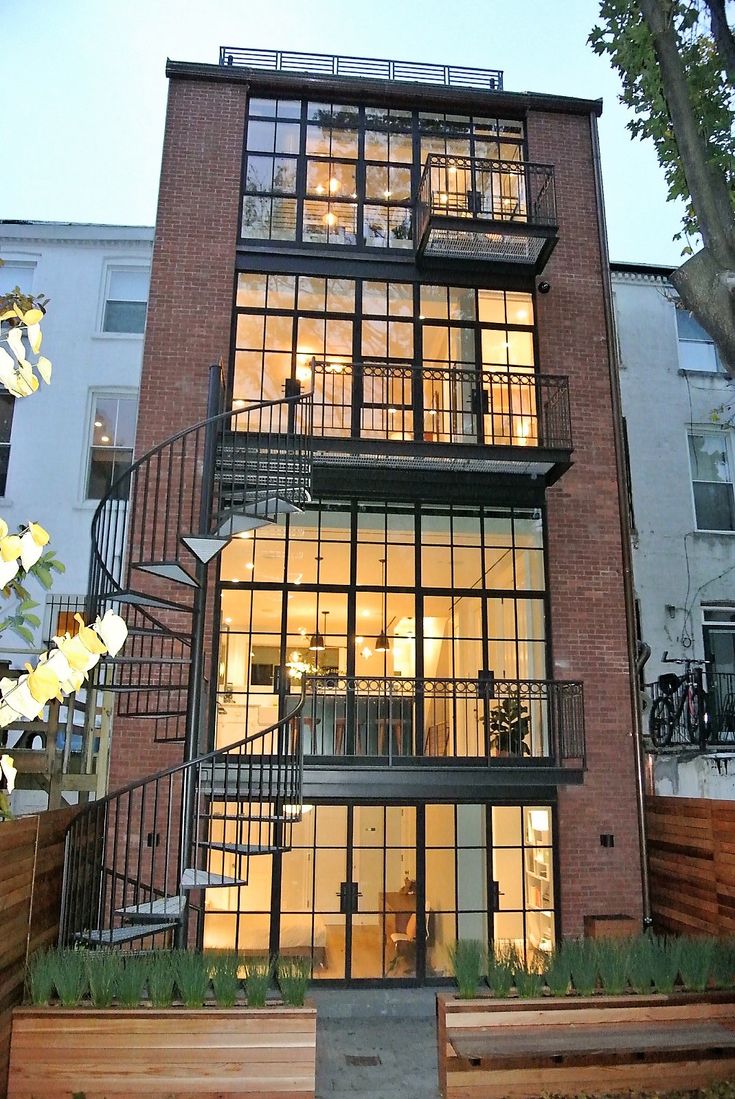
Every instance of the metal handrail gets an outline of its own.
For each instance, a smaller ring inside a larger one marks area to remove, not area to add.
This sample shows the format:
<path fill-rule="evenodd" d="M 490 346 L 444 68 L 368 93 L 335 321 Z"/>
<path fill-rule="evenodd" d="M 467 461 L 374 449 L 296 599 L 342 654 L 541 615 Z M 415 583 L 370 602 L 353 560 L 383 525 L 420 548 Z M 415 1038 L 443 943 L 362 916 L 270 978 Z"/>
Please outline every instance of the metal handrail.
<path fill-rule="evenodd" d="M 700 744 L 700 729 L 690 729 L 686 703 L 676 722 L 670 744 L 658 751 L 687 749 L 691 750 L 712 749 L 735 746 L 735 672 L 719 672 L 706 668 L 703 673 L 703 685 L 706 696 L 705 744 Z M 663 693 L 661 683 L 657 680 L 646 685 L 651 707 Z M 649 737 L 649 708 L 644 717 L 644 736 Z M 674 693 L 674 704 L 678 700 L 680 691 L 686 690 L 686 682 L 682 680 L 682 684 Z"/>
<path fill-rule="evenodd" d="M 254 49 L 224 46 L 219 50 L 219 65 L 224 66 L 241 66 L 259 70 L 301 73 L 342 78 L 374 79 L 384 81 L 411 82 L 499 91 L 503 90 L 503 70 L 444 65 L 293 51 Z"/>
<path fill-rule="evenodd" d="M 237 843 L 246 848 L 289 847 L 293 824 L 299 820 L 303 779 L 303 745 L 294 724 L 303 708 L 306 696 L 306 680 L 298 701 L 288 714 L 263 730 L 129 784 L 82 808 L 68 827 L 66 835 L 59 942 L 67 946 L 92 931 L 108 931 L 110 945 L 114 942 L 113 930 L 123 924 L 122 909 L 180 893 L 182 871 L 206 861 L 208 873 L 224 874 L 228 866 L 223 845 L 233 840 L 224 831 L 232 822 Z M 196 819 L 186 851 L 180 851 L 180 814 L 188 799 L 194 808 Z M 216 784 L 223 784 L 224 797 L 238 806 L 232 814 L 218 810 Z M 238 871 L 246 877 L 246 865 L 240 864 Z M 215 835 L 222 820 L 222 837 Z M 245 864 L 252 855 L 242 855 Z M 240 807 L 247 803 L 246 814 Z"/>
<path fill-rule="evenodd" d="M 568 378 L 563 375 L 539 374 L 532 370 L 480 371 L 463 363 L 442 367 L 411 362 L 382 360 L 345 361 L 338 358 L 312 361 L 314 388 L 313 432 L 316 438 L 341 437 L 406 441 L 442 442 L 510 447 L 525 447 L 573 450 Z"/>
<path fill-rule="evenodd" d="M 456 760 L 483 761 L 489 766 L 514 764 L 585 768 L 585 741 L 583 684 L 576 681 L 532 679 L 496 679 L 490 675 L 479 678 L 350 676 L 325 672 L 308 678 L 302 721 L 306 756 L 332 756 L 387 761 L 389 766 L 423 757 L 433 762 L 439 757 Z M 431 730 L 447 729 L 445 738 L 431 740 Z"/>

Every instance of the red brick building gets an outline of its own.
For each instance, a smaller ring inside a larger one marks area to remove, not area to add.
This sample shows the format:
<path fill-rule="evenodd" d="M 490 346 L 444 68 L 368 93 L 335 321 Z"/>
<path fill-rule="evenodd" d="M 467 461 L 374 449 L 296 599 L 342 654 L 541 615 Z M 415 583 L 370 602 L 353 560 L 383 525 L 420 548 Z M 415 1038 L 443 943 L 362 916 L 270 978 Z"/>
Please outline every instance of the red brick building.
<path fill-rule="evenodd" d="M 309 697 L 299 726 L 305 752 L 304 799 L 308 805 L 289 848 L 251 860 L 248 884 L 206 891 L 204 944 L 311 954 L 320 979 L 424 982 L 447 973 L 447 948 L 457 937 L 512 941 L 525 950 L 548 951 L 559 936 L 581 934 L 584 916 L 624 912 L 641 917 L 641 885 L 609 315 L 610 306 L 596 128 L 601 103 L 503 91 L 501 73 L 331 59 L 323 59 L 225 50 L 218 65 L 172 63 L 136 449 L 138 454 L 206 415 L 210 363 L 224 363 L 227 401 L 249 404 L 313 390 L 313 482 L 310 503 L 231 541 L 212 568 L 205 662 L 212 669 L 210 732 L 219 747 L 269 726 L 287 711 L 306 676 Z M 154 744 L 145 722 L 118 717 L 112 760 L 113 786 L 181 759 L 180 744 Z"/>

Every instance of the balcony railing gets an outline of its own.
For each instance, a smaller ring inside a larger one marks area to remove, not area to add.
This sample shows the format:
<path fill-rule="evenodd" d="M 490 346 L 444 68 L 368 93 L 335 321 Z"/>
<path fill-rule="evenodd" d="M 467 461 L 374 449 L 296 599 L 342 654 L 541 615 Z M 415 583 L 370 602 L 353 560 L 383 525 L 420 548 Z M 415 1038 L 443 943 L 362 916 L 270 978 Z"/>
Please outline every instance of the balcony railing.
<path fill-rule="evenodd" d="M 566 377 L 525 372 L 480 372 L 465 365 L 438 367 L 383 361 L 348 362 L 312 360 L 314 383 L 314 438 L 346 438 L 382 441 L 572 451 L 568 381 Z"/>
<path fill-rule="evenodd" d="M 411 62 L 290 51 L 251 49 L 225 46 L 220 48 L 219 64 L 225 66 L 240 66 L 253 69 L 342 78 L 418 83 L 454 87 L 462 87 L 494 91 L 503 89 L 503 70 L 484 69 Z"/>
<path fill-rule="evenodd" d="M 537 272 L 542 269 L 556 242 L 557 216 L 553 167 L 531 163 L 430 154 L 427 158 L 419 188 L 416 216 L 416 246 L 418 254 L 426 257 L 492 261 L 497 263 L 530 267 Z"/>
<path fill-rule="evenodd" d="M 702 729 L 691 720 L 686 701 L 677 718 L 679 695 L 675 694 L 672 700 L 672 706 L 675 719 L 673 733 L 670 744 L 658 750 L 666 752 L 671 749 L 678 751 L 684 749 L 695 750 L 701 748 L 715 750 L 724 746 L 735 748 L 735 673 L 727 673 L 706 671 L 703 678 L 703 685 L 707 696 L 706 713 Z M 661 694 L 661 688 L 657 682 L 648 686 L 653 705 Z M 650 706 L 645 717 L 644 734 L 648 737 Z"/>
<path fill-rule="evenodd" d="M 585 747 L 582 683 L 539 680 L 496 680 L 491 676 L 475 679 L 427 678 L 370 678 L 324 675 L 308 679 L 303 714 L 299 719 L 306 757 L 349 758 L 354 764 L 371 760 L 394 767 L 418 760 L 433 764 L 467 762 L 501 766 L 585 767 Z"/>

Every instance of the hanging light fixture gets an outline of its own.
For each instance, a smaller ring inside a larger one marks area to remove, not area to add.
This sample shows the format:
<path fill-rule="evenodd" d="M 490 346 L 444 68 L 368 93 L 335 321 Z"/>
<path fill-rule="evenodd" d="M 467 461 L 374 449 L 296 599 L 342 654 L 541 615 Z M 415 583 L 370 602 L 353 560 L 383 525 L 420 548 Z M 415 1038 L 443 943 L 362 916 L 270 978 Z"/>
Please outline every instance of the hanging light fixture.
<path fill-rule="evenodd" d="M 311 635 L 308 647 L 310 651 L 318 652 L 325 650 L 325 643 L 324 636 L 319 631 L 319 622 L 318 624 L 319 610 L 320 582 L 320 568 L 322 557 L 318 554 L 315 559 L 317 564 L 316 577 L 316 584 L 317 588 L 316 599 L 315 632 Z"/>
<path fill-rule="evenodd" d="M 386 559 L 384 558 L 380 561 L 382 568 L 383 594 L 383 627 L 376 640 L 375 651 L 381 653 L 385 653 L 390 651 L 390 644 L 387 632 L 387 601 L 386 578 Z"/>
<path fill-rule="evenodd" d="M 329 612 L 327 611 L 321 611 L 324 618 L 323 632 L 321 634 L 317 627 L 317 632 L 311 636 L 309 647 L 310 651 L 324 651 L 326 647 L 325 641 L 326 627 L 326 617 Z"/>

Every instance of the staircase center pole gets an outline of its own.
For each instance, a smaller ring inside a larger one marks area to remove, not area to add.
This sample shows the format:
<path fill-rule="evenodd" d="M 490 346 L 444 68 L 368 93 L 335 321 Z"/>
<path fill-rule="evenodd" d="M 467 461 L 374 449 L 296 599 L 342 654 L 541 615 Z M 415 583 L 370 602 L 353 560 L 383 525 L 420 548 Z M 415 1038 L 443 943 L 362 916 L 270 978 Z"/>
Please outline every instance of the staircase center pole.
<path fill-rule="evenodd" d="M 200 754 L 200 733 L 202 717 L 202 695 L 205 627 L 207 596 L 208 564 L 197 559 L 195 573 L 196 585 L 192 610 L 191 657 L 188 681 L 185 733 L 184 762 L 188 762 Z M 216 461 L 217 437 L 221 426 L 218 422 L 208 424 L 206 428 L 200 496 L 199 534 L 207 535 L 210 531 Z M 179 852 L 179 880 L 190 863 L 195 814 L 197 810 L 197 778 L 190 769 L 185 770 L 183 779 Z M 212 365 L 209 374 L 207 417 L 211 419 L 222 411 L 221 366 Z M 175 932 L 175 946 L 181 950 L 188 946 L 188 900 L 187 907 Z M 199 928 L 197 938 L 202 936 Z"/>

